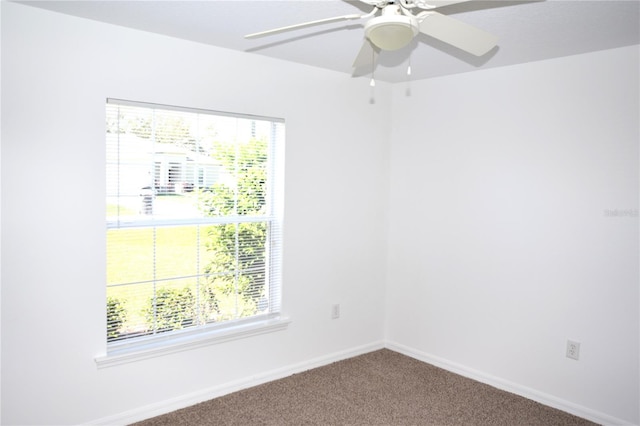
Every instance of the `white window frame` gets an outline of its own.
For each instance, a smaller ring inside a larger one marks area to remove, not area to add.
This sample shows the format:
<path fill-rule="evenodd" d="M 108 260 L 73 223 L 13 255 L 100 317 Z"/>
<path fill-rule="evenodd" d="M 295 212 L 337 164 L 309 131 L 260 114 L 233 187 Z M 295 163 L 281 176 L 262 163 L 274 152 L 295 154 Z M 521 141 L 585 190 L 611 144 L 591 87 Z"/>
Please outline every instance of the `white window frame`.
<path fill-rule="evenodd" d="M 250 222 L 268 222 L 267 243 L 267 260 L 268 264 L 266 280 L 270 295 L 270 313 L 250 317 L 196 326 L 174 331 L 107 343 L 105 353 L 94 358 L 98 368 L 102 368 L 171 353 L 287 329 L 290 320 L 282 314 L 281 304 L 282 278 L 281 272 L 284 172 L 284 127 L 278 137 L 273 135 L 268 154 L 269 169 L 268 173 L 270 184 L 268 188 L 269 212 L 262 216 L 233 216 L 162 220 L 141 218 L 129 221 L 107 221 L 107 229 L 152 226 L 157 227 L 183 225 L 209 225 Z M 222 116 L 284 124 L 284 119 L 155 104 L 117 99 L 107 99 L 107 104 L 112 104 Z"/>

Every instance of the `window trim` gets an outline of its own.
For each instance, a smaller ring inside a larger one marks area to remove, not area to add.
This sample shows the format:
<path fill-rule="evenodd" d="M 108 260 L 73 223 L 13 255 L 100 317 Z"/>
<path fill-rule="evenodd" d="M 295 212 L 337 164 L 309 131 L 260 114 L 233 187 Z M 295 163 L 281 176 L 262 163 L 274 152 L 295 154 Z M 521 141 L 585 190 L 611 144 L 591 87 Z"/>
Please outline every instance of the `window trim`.
<path fill-rule="evenodd" d="M 196 329 L 179 330 L 166 335 L 151 336 L 148 340 L 133 342 L 123 342 L 121 347 L 110 347 L 107 354 L 96 356 L 94 360 L 99 369 L 120 365 L 183 351 L 227 342 L 253 336 L 286 330 L 291 321 L 288 317 L 266 315 L 262 318 L 253 317 L 231 323 L 227 322 L 223 324 L 214 324 Z"/>
<path fill-rule="evenodd" d="M 183 112 L 187 112 L 211 115 L 262 121 L 270 121 L 276 123 L 285 123 L 285 120 L 282 118 L 249 114 L 244 113 L 226 112 L 222 111 L 199 108 L 186 107 L 148 102 L 134 101 L 115 98 L 106 98 L 106 104 L 114 104 L 122 106 L 152 108 Z"/>
<path fill-rule="evenodd" d="M 275 311 L 243 318 L 156 334 L 106 343 L 104 353 L 93 357 L 99 369 L 128 363 L 173 353 L 226 342 L 258 335 L 285 330 L 291 321 L 282 312 L 282 274 L 280 261 L 276 267 L 278 297 L 275 302 L 277 306 Z M 284 192 L 284 139 L 279 143 L 269 144 L 269 158 L 272 182 L 270 189 L 272 202 L 268 213 L 260 216 L 242 215 L 180 219 L 163 219 L 143 220 L 145 219 L 107 221 L 106 229 L 138 228 L 189 225 L 221 225 L 235 223 L 245 223 L 262 222 L 267 224 L 268 229 L 275 230 L 280 235 L 280 239 L 269 239 L 268 251 L 275 249 L 281 259 L 282 253 L 283 202 Z M 113 105 L 139 107 L 220 116 L 246 120 L 268 121 L 274 124 L 284 124 L 285 120 L 280 118 L 195 108 L 109 98 L 105 102 Z"/>

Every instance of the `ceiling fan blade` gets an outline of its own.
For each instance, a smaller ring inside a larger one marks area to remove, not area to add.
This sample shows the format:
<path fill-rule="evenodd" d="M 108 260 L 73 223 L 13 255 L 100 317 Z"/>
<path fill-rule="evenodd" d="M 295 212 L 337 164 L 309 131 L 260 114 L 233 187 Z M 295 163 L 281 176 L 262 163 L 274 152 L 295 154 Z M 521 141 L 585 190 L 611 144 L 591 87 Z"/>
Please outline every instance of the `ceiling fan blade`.
<path fill-rule="evenodd" d="M 362 46 L 352 66 L 354 68 L 359 68 L 364 66 L 368 66 L 375 67 L 380 49 L 372 44 L 369 39 L 365 38 Z"/>
<path fill-rule="evenodd" d="M 413 4 L 420 9 L 424 9 L 428 10 L 450 5 L 454 4 L 468 2 L 472 0 L 413 0 Z"/>
<path fill-rule="evenodd" d="M 448 16 L 432 11 L 419 13 L 418 17 L 421 21 L 420 26 L 420 32 L 449 44 L 474 55 L 481 56 L 485 54 L 497 44 L 497 37 L 485 31 Z"/>
<path fill-rule="evenodd" d="M 360 19 L 364 15 L 354 14 L 312 21 L 293 25 L 260 32 L 250 34 L 245 36 L 246 39 L 258 38 L 259 37 L 267 36 L 284 32 L 308 27 L 318 25 L 334 22 L 339 22 L 339 21 Z"/>

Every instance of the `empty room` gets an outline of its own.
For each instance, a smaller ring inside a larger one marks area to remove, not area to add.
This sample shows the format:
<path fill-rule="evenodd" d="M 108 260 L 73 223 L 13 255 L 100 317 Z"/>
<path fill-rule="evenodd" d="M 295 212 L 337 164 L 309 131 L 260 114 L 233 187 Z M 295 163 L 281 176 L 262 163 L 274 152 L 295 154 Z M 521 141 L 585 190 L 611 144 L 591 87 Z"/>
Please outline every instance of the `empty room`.
<path fill-rule="evenodd" d="M 288 396 L 292 390 L 282 381 L 330 371 L 292 394 L 319 396 L 308 403 L 266 410 L 256 395 L 248 393 L 231 420 L 216 420 L 212 409 L 206 424 L 500 424 L 537 424 L 517 408 L 527 403 L 553 414 L 548 424 L 640 425 L 640 252 L 639 248 L 640 140 L 640 3 L 636 1 L 421 1 L 92 1 L 0 1 L 1 35 L 1 423 L 8 425 L 130 424 L 155 419 L 215 398 L 231 408 L 233 396 L 270 386 Z M 371 408 L 355 399 L 371 377 L 362 368 L 355 378 L 342 367 L 360 360 L 381 362 L 373 378 L 405 377 L 398 390 L 366 399 Z M 450 386 L 437 386 L 424 374 L 404 375 L 393 369 L 404 363 L 430 371 Z M 428 404 L 455 397 L 463 402 L 443 410 Z M 502 403 L 481 403 L 494 390 L 507 398 Z M 461 389 L 473 384 L 485 390 L 466 395 Z M 325 391 L 307 388 L 325 383 Z"/>

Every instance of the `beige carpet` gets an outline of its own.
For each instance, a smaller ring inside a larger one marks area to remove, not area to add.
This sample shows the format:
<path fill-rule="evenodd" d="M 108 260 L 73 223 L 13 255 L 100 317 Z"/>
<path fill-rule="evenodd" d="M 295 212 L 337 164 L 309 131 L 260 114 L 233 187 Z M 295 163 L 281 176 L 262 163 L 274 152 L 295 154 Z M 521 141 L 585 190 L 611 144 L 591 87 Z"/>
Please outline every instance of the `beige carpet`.
<path fill-rule="evenodd" d="M 178 425 L 435 425 L 503 425 L 507 426 L 530 425 L 593 425 L 593 423 L 566 413 L 455 374 L 389 350 L 383 349 L 231 394 L 138 423 L 139 426 Z"/>

